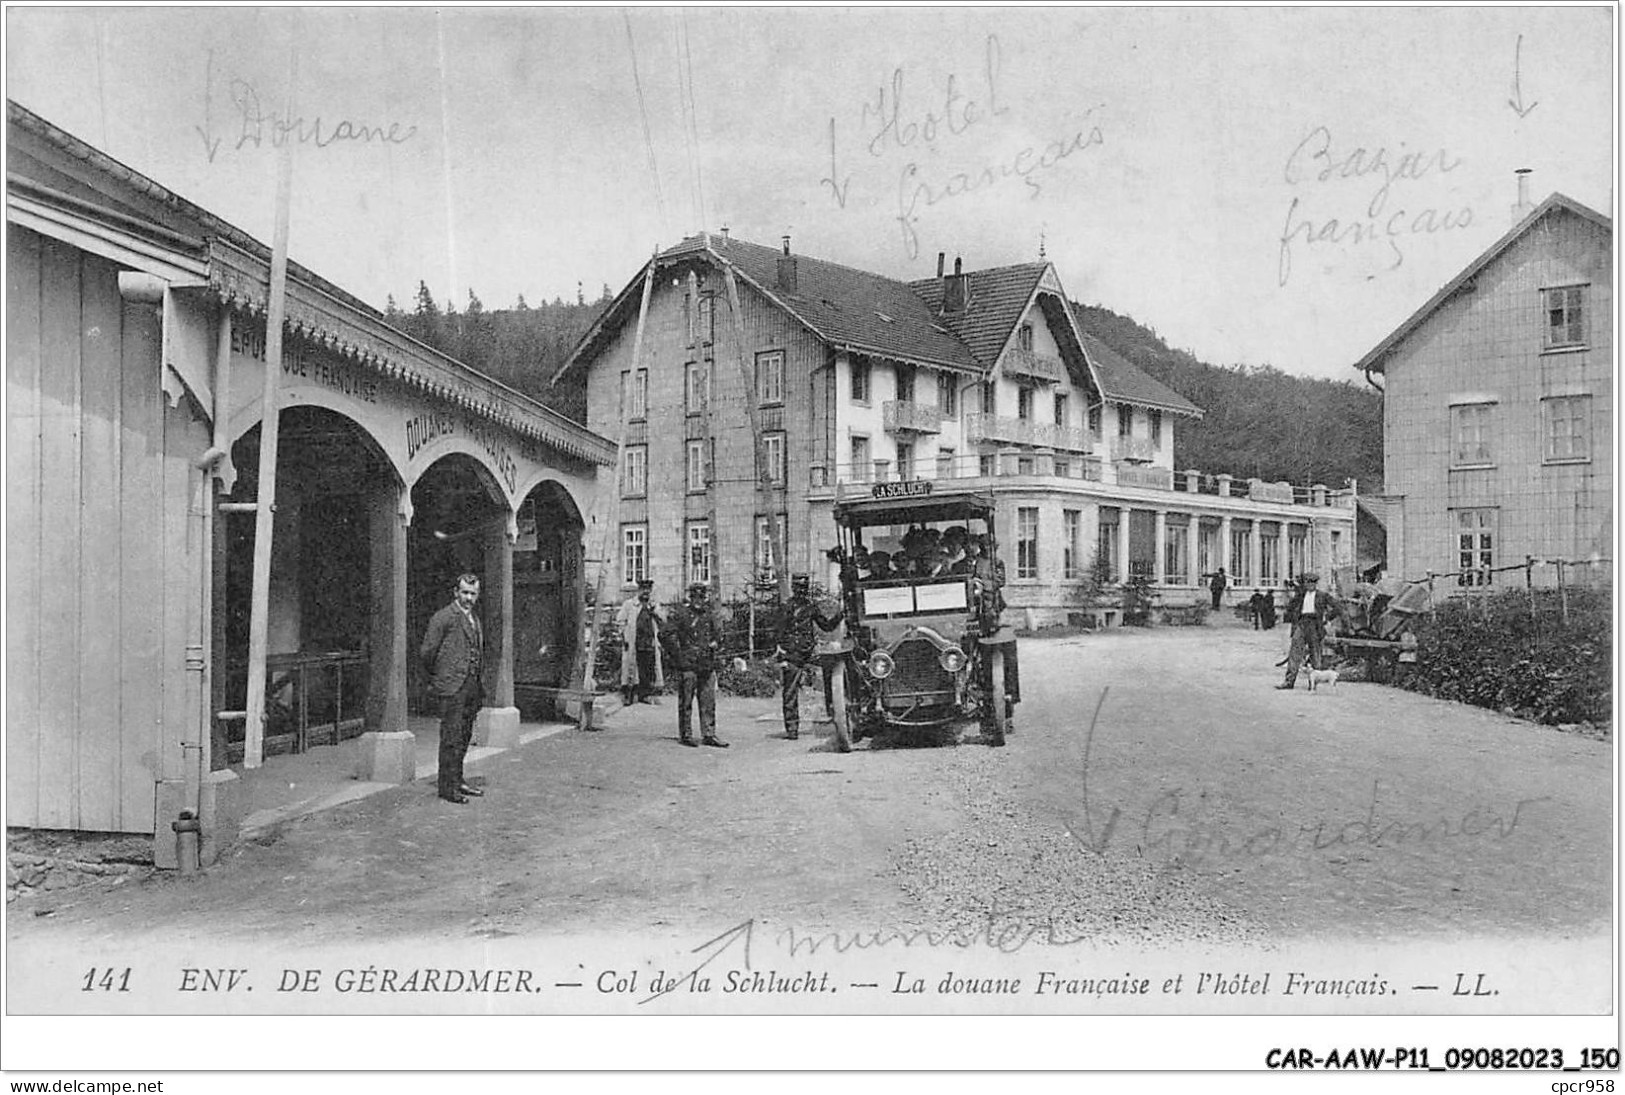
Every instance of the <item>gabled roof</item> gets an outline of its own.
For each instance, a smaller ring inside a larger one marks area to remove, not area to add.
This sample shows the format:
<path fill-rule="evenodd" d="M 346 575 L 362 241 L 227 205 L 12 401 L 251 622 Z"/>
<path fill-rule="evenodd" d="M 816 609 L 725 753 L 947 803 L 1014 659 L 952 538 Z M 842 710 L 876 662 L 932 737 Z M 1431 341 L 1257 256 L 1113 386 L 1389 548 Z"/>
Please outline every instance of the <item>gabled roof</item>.
<path fill-rule="evenodd" d="M 1384 370 L 1385 359 L 1444 303 L 1492 262 L 1496 260 L 1543 218 L 1559 210 L 1566 211 L 1589 221 L 1610 232 L 1613 225 L 1610 218 L 1559 192 L 1554 192 L 1442 288 L 1419 309 L 1356 363 L 1354 367 L 1367 372 Z"/>
<path fill-rule="evenodd" d="M 796 253 L 796 289 L 782 288 L 777 281 L 780 250 L 743 240 L 706 234 L 687 239 L 653 257 L 656 270 L 698 258 L 717 266 L 732 265 L 738 277 L 793 317 L 830 347 L 913 363 L 976 372 L 979 363 L 964 342 L 947 329 L 905 282 Z M 554 381 L 577 365 L 608 334 L 630 318 L 637 306 L 647 263 L 594 325 L 556 373 Z"/>
<path fill-rule="evenodd" d="M 993 367 L 1006 346 L 1048 267 L 1048 263 L 1030 263 L 969 272 L 969 290 L 965 312 L 941 314 L 945 281 L 941 277 L 911 281 L 907 287 L 921 299 L 932 313 L 937 313 L 939 322 L 954 332 L 969 348 L 983 368 Z"/>
<path fill-rule="evenodd" d="M 971 287 L 965 312 L 942 315 L 943 278 L 922 279 L 909 283 L 798 254 L 795 292 L 778 287 L 778 264 L 782 251 L 746 241 L 707 234 L 687 239 L 651 258 L 655 271 L 697 260 L 720 266 L 730 264 L 741 279 L 831 347 L 906 362 L 986 374 L 995 365 L 1036 294 L 1066 354 L 1080 352 L 1105 397 L 1200 418 L 1202 411 L 1084 332 L 1074 309 L 1059 294 L 1041 288 L 1049 263 L 1029 263 L 967 272 Z M 646 263 L 593 325 L 551 379 L 555 381 L 594 356 L 617 329 L 634 318 L 650 263 Z M 1072 345 L 1071 332 L 1079 334 L 1079 345 Z"/>
<path fill-rule="evenodd" d="M 1202 410 L 1137 367 L 1079 325 L 1080 334 L 1087 356 L 1093 367 L 1104 398 L 1200 418 L 1203 414 Z"/>

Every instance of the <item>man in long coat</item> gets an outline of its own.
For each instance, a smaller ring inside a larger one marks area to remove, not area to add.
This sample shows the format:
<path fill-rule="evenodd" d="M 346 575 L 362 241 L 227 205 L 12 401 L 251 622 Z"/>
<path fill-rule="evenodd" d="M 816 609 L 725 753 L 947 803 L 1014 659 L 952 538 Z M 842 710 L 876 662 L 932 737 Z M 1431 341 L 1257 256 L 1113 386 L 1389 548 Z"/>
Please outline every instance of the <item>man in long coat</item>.
<path fill-rule="evenodd" d="M 630 705 L 635 702 L 652 703 L 651 695 L 665 686 L 659 649 L 659 632 L 662 622 L 652 598 L 652 580 L 640 580 L 638 593 L 622 604 L 617 618 L 622 645 L 620 684 L 624 703 Z"/>

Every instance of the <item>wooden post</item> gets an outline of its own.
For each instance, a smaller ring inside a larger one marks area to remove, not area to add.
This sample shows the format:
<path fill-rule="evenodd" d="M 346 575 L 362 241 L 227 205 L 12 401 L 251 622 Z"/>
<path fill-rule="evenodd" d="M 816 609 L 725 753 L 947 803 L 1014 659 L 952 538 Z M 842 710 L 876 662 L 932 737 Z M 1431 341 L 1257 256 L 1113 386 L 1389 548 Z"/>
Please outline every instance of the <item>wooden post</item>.
<path fill-rule="evenodd" d="M 595 590 L 583 671 L 579 676 L 587 693 L 595 692 L 597 684 L 595 676 L 599 628 L 606 575 L 611 563 L 610 548 L 618 505 L 627 430 L 627 403 L 631 390 L 630 386 L 622 395 L 617 413 L 620 421 L 614 477 L 609 496 L 609 505 L 604 508 L 605 525 L 601 535 L 600 562 Z M 640 362 L 645 325 L 654 280 L 657 249 L 650 259 L 643 287 L 633 347 L 630 374 L 631 385 L 635 386 Z M 583 702 L 580 710 L 578 728 L 583 730 L 592 729 L 591 704 Z"/>
<path fill-rule="evenodd" d="M 769 538 L 768 559 L 778 587 L 781 601 L 787 598 L 789 579 L 779 555 L 781 544 L 781 531 L 776 500 L 773 494 L 772 471 L 763 459 L 760 414 L 757 379 L 746 356 L 745 333 L 736 279 L 731 262 L 723 259 L 723 268 L 726 279 L 735 332 L 736 352 L 745 393 L 757 482 L 758 499 L 765 505 Z M 754 606 L 755 584 L 754 577 L 751 583 L 752 606 Z"/>
<path fill-rule="evenodd" d="M 1570 624 L 1569 609 L 1565 579 L 1565 571 L 1566 561 L 1561 559 L 1556 561 L 1558 586 L 1560 594 L 1563 624 L 1566 628 Z"/>
<path fill-rule="evenodd" d="M 268 302 L 254 548 L 251 591 L 250 632 L 244 766 L 252 770 L 263 763 L 269 589 L 279 428 L 278 390 L 282 361 L 292 177 L 293 134 L 284 132 L 279 161 L 275 219 Z M 290 43 L 287 117 L 294 116 L 291 108 L 297 77 L 297 32 Z"/>

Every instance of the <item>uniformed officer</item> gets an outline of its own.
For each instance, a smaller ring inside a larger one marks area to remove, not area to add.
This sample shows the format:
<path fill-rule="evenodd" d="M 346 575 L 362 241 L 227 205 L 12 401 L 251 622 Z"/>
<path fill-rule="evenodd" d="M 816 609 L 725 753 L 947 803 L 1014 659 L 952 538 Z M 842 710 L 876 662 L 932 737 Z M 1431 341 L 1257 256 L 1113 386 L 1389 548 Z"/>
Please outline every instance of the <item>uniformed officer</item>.
<path fill-rule="evenodd" d="M 661 628 L 660 637 L 669 665 L 678 677 L 678 723 L 680 743 L 686 746 L 696 746 L 692 733 L 692 707 L 698 701 L 701 741 L 706 745 L 725 749 L 729 745 L 717 737 L 715 719 L 717 676 L 723 632 L 721 622 L 709 604 L 709 587 L 702 581 L 689 585 L 687 603 L 678 607 Z"/>
<path fill-rule="evenodd" d="M 826 615 L 810 598 L 810 580 L 807 574 L 792 575 L 790 600 L 786 603 L 776 639 L 775 655 L 781 665 L 782 710 L 787 739 L 794 740 L 799 737 L 799 693 L 806 667 L 812 659 L 817 643 L 815 628 L 828 632 L 839 626 L 842 617 Z"/>

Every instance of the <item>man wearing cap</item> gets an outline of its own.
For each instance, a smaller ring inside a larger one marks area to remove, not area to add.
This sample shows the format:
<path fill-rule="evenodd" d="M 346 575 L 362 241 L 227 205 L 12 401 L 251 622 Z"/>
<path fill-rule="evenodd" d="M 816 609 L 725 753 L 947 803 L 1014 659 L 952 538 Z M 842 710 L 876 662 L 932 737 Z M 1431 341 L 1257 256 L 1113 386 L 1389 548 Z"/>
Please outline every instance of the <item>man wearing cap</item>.
<path fill-rule="evenodd" d="M 661 645 L 678 681 L 678 726 L 681 745 L 697 746 L 692 734 L 692 704 L 698 702 L 702 743 L 709 746 L 726 748 L 728 744 L 716 737 L 715 718 L 717 675 L 723 630 L 721 622 L 709 606 L 709 588 L 704 582 L 694 582 L 688 588 L 688 602 L 677 608 L 660 628 Z"/>
<path fill-rule="evenodd" d="M 1319 574 L 1308 572 L 1301 576 L 1299 588 L 1288 605 L 1286 616 L 1292 627 L 1290 649 L 1288 655 L 1284 683 L 1275 686 L 1277 690 L 1289 690 L 1294 688 L 1297 675 L 1305 660 L 1315 669 L 1321 668 L 1321 645 L 1324 638 L 1326 620 L 1341 614 L 1334 598 L 1318 589 Z"/>
<path fill-rule="evenodd" d="M 661 621 L 652 598 L 653 580 L 644 579 L 639 582 L 638 594 L 623 603 L 617 617 L 623 646 L 620 679 L 623 702 L 628 706 L 635 702 L 652 703 L 650 696 L 665 684 L 660 664 L 658 635 Z"/>
<path fill-rule="evenodd" d="M 782 710 L 787 739 L 794 740 L 799 737 L 799 694 L 805 669 L 812 657 L 817 643 L 814 627 L 827 632 L 834 630 L 841 622 L 840 615 L 828 616 L 810 599 L 810 580 L 808 574 L 794 574 L 791 583 L 791 598 L 785 605 L 776 638 L 775 656 L 781 666 Z M 826 706 L 831 702 L 826 692 Z"/>

